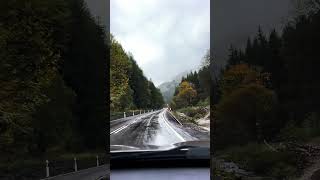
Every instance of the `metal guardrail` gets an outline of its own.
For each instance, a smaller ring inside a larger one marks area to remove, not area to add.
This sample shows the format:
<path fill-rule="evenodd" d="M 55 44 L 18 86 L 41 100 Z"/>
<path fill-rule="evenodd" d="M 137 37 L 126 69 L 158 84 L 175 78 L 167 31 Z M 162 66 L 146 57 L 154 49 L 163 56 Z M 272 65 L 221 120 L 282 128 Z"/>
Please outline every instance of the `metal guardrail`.
<path fill-rule="evenodd" d="M 46 174 L 45 178 L 42 179 L 44 180 L 48 180 L 54 177 L 66 175 L 74 173 L 78 171 L 79 170 L 78 168 L 79 158 L 78 160 L 75 156 L 73 159 L 73 163 L 72 167 L 73 171 L 69 172 L 67 172 L 59 174 L 52 173 L 52 171 L 55 171 L 54 167 L 52 167 L 51 162 L 48 160 L 45 161 L 46 167 L 45 165 L 45 170 Z M 80 170 L 84 170 L 89 169 L 94 167 L 98 167 L 102 165 L 104 165 L 102 158 L 97 155 L 95 159 L 95 166 L 87 168 L 82 169 Z M 87 157 L 86 160 L 88 160 Z M 106 161 L 105 162 L 106 164 Z M 71 167 L 70 168 L 71 170 Z"/>
<path fill-rule="evenodd" d="M 157 110 L 152 109 L 148 109 L 146 110 L 132 110 L 121 112 L 111 112 L 110 117 L 111 122 L 113 120 L 124 118 L 137 115 L 143 114 L 155 111 Z"/>

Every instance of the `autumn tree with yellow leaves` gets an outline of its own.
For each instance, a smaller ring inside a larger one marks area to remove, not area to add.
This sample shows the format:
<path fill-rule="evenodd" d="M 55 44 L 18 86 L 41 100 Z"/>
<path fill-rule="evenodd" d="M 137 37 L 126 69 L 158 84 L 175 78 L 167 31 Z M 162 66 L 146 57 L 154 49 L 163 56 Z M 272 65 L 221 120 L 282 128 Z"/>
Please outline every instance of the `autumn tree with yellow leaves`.
<path fill-rule="evenodd" d="M 184 81 L 179 85 L 178 89 L 178 93 L 173 99 L 173 100 L 172 104 L 173 108 L 179 108 L 189 106 L 193 104 L 193 102 L 197 95 L 197 93 L 192 84 L 186 81 Z"/>

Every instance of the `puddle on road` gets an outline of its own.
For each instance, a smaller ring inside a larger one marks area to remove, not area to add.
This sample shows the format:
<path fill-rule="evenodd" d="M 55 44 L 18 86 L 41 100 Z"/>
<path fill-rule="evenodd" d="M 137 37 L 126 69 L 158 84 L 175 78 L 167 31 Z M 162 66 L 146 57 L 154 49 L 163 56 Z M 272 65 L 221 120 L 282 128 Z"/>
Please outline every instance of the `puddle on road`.
<path fill-rule="evenodd" d="M 181 140 L 172 129 L 175 127 L 168 127 L 167 123 L 172 124 L 164 120 L 164 114 L 162 111 L 161 113 L 157 113 L 152 116 L 142 117 L 138 120 L 133 123 L 127 128 L 112 136 L 111 144 L 117 144 L 133 146 L 142 148 L 147 147 L 144 149 L 149 149 L 148 146 L 167 146 L 175 143 L 182 142 Z"/>
<path fill-rule="evenodd" d="M 176 143 L 181 142 L 181 140 L 174 135 L 171 131 L 165 124 L 163 117 L 163 112 L 153 118 L 150 124 L 150 128 L 149 126 L 146 131 L 147 135 L 146 137 L 145 135 L 145 144 L 160 146 L 165 146 Z"/>
<path fill-rule="evenodd" d="M 150 144 L 150 142 L 152 142 L 154 138 L 157 133 L 157 132 L 159 128 L 158 117 L 157 115 L 153 117 L 150 121 L 150 123 L 148 119 L 147 125 L 146 123 L 145 128 L 145 129 L 143 141 L 144 144 Z"/>

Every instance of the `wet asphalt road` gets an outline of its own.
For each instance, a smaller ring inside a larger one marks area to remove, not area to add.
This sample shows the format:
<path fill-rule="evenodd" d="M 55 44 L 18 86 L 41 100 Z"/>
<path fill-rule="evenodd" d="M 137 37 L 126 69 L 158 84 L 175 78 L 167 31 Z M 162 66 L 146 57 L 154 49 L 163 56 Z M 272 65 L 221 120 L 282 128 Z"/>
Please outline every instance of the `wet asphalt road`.
<path fill-rule="evenodd" d="M 137 147 L 143 148 L 145 146 L 155 145 L 156 146 L 165 146 L 176 143 L 187 141 L 198 140 L 194 134 L 198 133 L 196 130 L 192 133 L 188 132 L 175 120 L 171 117 L 166 109 L 162 109 L 157 111 L 129 117 L 116 120 L 110 122 L 111 127 L 110 132 L 110 141 L 111 145 L 121 145 Z"/>

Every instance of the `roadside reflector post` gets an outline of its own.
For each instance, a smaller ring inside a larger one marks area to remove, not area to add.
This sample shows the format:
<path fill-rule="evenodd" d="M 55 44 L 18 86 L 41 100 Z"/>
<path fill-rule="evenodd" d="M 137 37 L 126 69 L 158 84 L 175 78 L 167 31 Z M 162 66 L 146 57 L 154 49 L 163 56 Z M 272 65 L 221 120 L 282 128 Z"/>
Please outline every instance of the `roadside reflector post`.
<path fill-rule="evenodd" d="M 145 114 L 145 109 L 144 112 Z"/>
<path fill-rule="evenodd" d="M 135 114 L 134 113 L 134 109 L 133 112 L 133 117 Z"/>
<path fill-rule="evenodd" d="M 126 113 L 124 111 L 124 119 L 126 117 Z"/>
<path fill-rule="evenodd" d="M 74 170 L 77 171 L 77 160 L 75 156 L 74 161 Z"/>
<path fill-rule="evenodd" d="M 96 159 L 96 164 L 98 168 L 99 165 L 99 156 L 97 154 Z"/>
<path fill-rule="evenodd" d="M 140 109 L 140 113 L 141 115 L 141 111 Z"/>
<path fill-rule="evenodd" d="M 49 162 L 50 161 L 46 160 L 46 177 L 49 177 L 50 176 L 49 171 Z"/>

